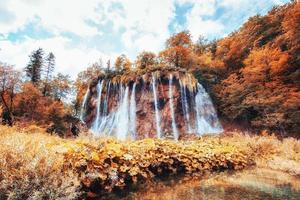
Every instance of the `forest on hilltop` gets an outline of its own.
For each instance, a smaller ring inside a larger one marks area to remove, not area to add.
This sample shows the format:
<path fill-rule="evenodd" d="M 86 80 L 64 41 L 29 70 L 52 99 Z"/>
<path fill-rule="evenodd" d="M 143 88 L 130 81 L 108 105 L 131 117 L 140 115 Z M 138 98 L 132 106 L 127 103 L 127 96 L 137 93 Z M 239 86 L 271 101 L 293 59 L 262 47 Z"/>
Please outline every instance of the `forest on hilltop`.
<path fill-rule="evenodd" d="M 248 126 L 259 130 L 266 129 L 277 132 L 284 136 L 289 133 L 299 136 L 300 120 L 300 11 L 300 3 L 295 2 L 283 6 L 274 8 L 265 16 L 255 16 L 249 19 L 240 29 L 224 39 L 217 41 L 217 48 L 211 53 L 212 60 L 221 60 L 223 64 L 225 73 L 221 73 L 217 69 L 216 82 L 210 82 L 211 92 L 215 97 L 218 109 L 222 116 L 228 119 L 240 123 L 247 122 Z M 208 68 L 204 74 L 210 75 L 215 73 L 210 73 L 211 69 Z"/>
<path fill-rule="evenodd" d="M 45 128 L 50 132 L 66 135 L 70 127 L 79 122 L 78 118 L 82 100 L 87 88 L 92 81 L 97 79 L 101 76 L 135 76 L 136 72 L 168 69 L 170 67 L 191 72 L 205 87 L 212 97 L 224 125 L 229 124 L 239 124 L 240 128 L 245 128 L 257 131 L 265 130 L 284 136 L 291 135 L 299 137 L 300 123 L 300 2 L 294 1 L 285 5 L 273 8 L 267 15 L 251 17 L 240 29 L 226 37 L 215 41 L 208 41 L 201 37 L 194 44 L 188 31 L 184 31 L 173 35 L 166 41 L 166 48 L 157 54 L 150 52 L 141 52 L 133 63 L 124 55 L 119 56 L 112 67 L 109 60 L 106 65 L 101 61 L 93 64 L 79 74 L 75 82 L 71 81 L 69 76 L 61 74 L 54 75 L 55 57 L 51 52 L 45 56 L 42 48 L 31 53 L 29 63 L 25 69 L 26 79 L 22 78 L 22 73 L 18 71 L 11 65 L 2 63 L 0 67 L 0 90 L 3 122 L 9 124 L 27 124 L 34 123 Z M 76 99 L 70 103 L 69 97 L 76 92 Z"/>

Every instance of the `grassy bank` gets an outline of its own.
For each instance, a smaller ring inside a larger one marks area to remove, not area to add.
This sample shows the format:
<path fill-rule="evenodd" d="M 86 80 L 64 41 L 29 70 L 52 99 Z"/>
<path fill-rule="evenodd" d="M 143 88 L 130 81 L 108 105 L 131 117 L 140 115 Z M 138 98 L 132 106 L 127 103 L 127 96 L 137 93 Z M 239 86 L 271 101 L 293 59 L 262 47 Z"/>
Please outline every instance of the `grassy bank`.
<path fill-rule="evenodd" d="M 281 141 L 271 136 L 249 136 L 238 133 L 216 136 L 207 136 L 190 141 L 182 141 L 178 142 L 154 139 L 147 139 L 136 141 L 119 142 L 109 138 L 98 140 L 83 136 L 75 139 L 64 139 L 46 134 L 40 129 L 33 127 L 26 129 L 0 127 L 0 199 L 24 199 L 28 198 L 35 199 L 75 199 L 90 196 L 100 196 L 112 191 L 117 191 L 128 188 L 155 177 L 160 177 L 168 175 L 185 174 L 201 175 L 202 173 L 229 170 L 237 170 L 252 166 L 264 167 L 287 172 L 293 175 L 300 176 L 300 141 L 290 138 L 285 139 Z"/>

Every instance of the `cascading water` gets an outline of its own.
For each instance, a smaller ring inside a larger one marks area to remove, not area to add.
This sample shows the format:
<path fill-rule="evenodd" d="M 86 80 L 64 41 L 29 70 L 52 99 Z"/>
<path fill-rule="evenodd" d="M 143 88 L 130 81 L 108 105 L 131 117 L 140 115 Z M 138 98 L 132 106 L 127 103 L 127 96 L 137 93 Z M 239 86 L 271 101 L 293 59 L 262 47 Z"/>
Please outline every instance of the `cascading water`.
<path fill-rule="evenodd" d="M 186 113 L 186 117 L 188 129 L 188 133 L 191 133 L 192 132 L 191 127 L 190 123 L 191 124 L 190 120 L 189 107 L 187 97 L 186 86 L 183 87 L 183 91 L 184 103 L 186 112 L 184 113 Z"/>
<path fill-rule="evenodd" d="M 160 138 L 161 138 L 161 131 L 160 122 L 161 124 L 160 120 L 160 116 L 158 108 L 158 102 L 156 90 L 156 77 L 155 79 L 154 74 L 152 74 L 152 85 L 153 95 L 155 107 L 155 115 L 156 125 L 157 137 Z"/>
<path fill-rule="evenodd" d="M 133 137 L 136 138 L 136 107 L 135 92 L 136 84 L 135 82 L 132 88 L 130 100 L 130 105 L 129 118 L 130 124 L 129 122 L 130 127 L 129 129 L 131 134 L 133 134 Z"/>
<path fill-rule="evenodd" d="M 98 135 L 102 135 L 106 133 L 106 130 L 105 129 L 107 125 L 108 121 L 107 122 L 108 118 L 108 104 L 110 92 L 111 83 L 109 80 L 106 85 L 106 91 L 104 99 L 103 107 L 103 111 L 101 115 L 100 123 L 98 127 L 97 132 Z"/>
<path fill-rule="evenodd" d="M 207 133 L 218 133 L 223 131 L 221 124 L 220 124 L 215 110 L 210 98 L 208 94 L 200 83 L 197 83 L 197 93 L 195 97 L 196 107 L 196 125 L 197 133 L 201 135 Z"/>
<path fill-rule="evenodd" d="M 90 89 L 88 88 L 84 96 L 81 107 L 80 115 L 80 119 L 83 123 L 84 121 L 84 117 L 86 110 L 86 106 L 88 97 L 90 93 Z"/>
<path fill-rule="evenodd" d="M 192 132 L 190 122 L 189 108 L 186 94 L 186 88 L 185 84 L 182 83 L 181 80 L 179 81 L 180 85 L 181 96 L 182 108 L 184 117 L 187 128 L 187 132 L 190 133 Z"/>
<path fill-rule="evenodd" d="M 108 103 L 110 92 L 110 86 L 111 82 L 109 81 L 108 80 L 106 87 L 106 94 L 104 100 L 103 115 L 104 116 L 108 114 Z"/>
<path fill-rule="evenodd" d="M 170 104 L 169 102 L 170 107 L 172 123 L 172 128 L 174 139 L 176 139 L 177 140 L 179 136 L 178 133 L 177 127 L 176 124 L 175 115 L 173 99 L 173 88 L 172 90 L 173 84 L 173 78 L 172 74 L 170 74 L 169 79 L 169 98 Z"/>
<path fill-rule="evenodd" d="M 128 105 L 129 107 L 128 100 L 128 96 L 129 90 L 128 85 L 125 90 L 125 93 L 123 97 L 121 102 L 120 107 L 117 113 L 117 125 L 116 130 L 117 138 L 118 138 L 122 140 L 126 139 L 127 134 L 129 129 L 129 114 Z"/>
<path fill-rule="evenodd" d="M 208 133 L 218 133 L 222 131 L 222 127 L 218 120 L 217 115 L 210 98 L 200 83 L 193 89 L 190 89 L 193 84 L 192 77 L 182 79 L 177 75 L 173 77 L 171 73 L 166 77 L 161 78 L 161 81 L 157 81 L 154 73 L 147 76 L 143 75 L 141 79 L 129 84 L 115 83 L 107 79 L 99 81 L 96 86 L 97 96 L 91 93 L 89 88 L 84 97 L 81 110 L 80 119 L 95 119 L 87 123 L 91 128 L 95 136 L 114 136 L 121 140 L 129 138 L 133 139 L 147 137 L 156 137 L 161 138 L 166 137 L 165 132 L 171 129 L 173 134 L 173 138 L 177 140 L 182 135 L 189 133 L 194 133 L 200 135 Z M 95 107 L 86 108 L 88 104 L 89 98 L 94 98 L 97 102 Z M 84 116 L 85 110 L 94 111 L 93 118 Z M 182 113 L 175 112 L 180 109 L 178 106 L 182 106 Z M 158 87 L 160 92 L 158 97 Z"/>
<path fill-rule="evenodd" d="M 93 124 L 92 130 L 94 133 L 98 133 L 99 126 L 101 113 L 100 114 L 101 110 L 100 111 L 101 107 L 101 101 L 102 93 L 103 83 L 104 81 L 103 80 L 100 82 L 98 82 L 97 87 L 97 99 L 96 116 L 95 120 Z"/>

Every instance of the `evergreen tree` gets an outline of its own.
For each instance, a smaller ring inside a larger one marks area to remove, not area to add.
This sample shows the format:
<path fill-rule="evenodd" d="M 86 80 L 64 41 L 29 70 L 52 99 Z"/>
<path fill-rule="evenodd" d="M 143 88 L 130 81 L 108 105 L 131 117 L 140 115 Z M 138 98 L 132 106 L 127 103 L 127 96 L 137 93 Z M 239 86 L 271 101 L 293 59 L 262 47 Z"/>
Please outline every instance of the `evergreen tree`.
<path fill-rule="evenodd" d="M 46 59 L 45 72 L 45 77 L 44 84 L 43 95 L 45 96 L 49 94 L 50 86 L 49 82 L 52 80 L 52 76 L 54 71 L 55 63 L 55 57 L 53 53 L 51 52 L 50 52 L 47 57 Z"/>
<path fill-rule="evenodd" d="M 106 69 L 105 68 L 105 73 L 108 74 L 111 72 L 111 67 L 110 58 L 107 62 Z"/>
<path fill-rule="evenodd" d="M 43 57 L 44 53 L 43 49 L 40 48 L 35 51 L 34 50 L 30 56 L 30 60 L 28 64 L 25 69 L 26 73 L 26 75 L 30 80 L 33 84 L 38 84 L 41 78 L 41 72 L 43 64 Z"/>

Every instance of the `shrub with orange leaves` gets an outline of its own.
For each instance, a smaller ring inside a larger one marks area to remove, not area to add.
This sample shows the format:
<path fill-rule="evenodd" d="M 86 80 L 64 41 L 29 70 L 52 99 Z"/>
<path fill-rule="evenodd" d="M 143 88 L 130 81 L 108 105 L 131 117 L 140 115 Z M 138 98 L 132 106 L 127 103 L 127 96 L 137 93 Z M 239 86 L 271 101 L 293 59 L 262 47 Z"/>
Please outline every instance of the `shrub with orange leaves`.
<path fill-rule="evenodd" d="M 33 127 L 29 129 L 8 128 L 0 126 L 0 199 L 23 199 L 55 199 L 59 198 L 68 199 L 80 199 L 88 197 L 96 197 L 100 194 L 108 193 L 117 189 L 131 188 L 132 185 L 139 185 L 140 181 L 150 180 L 154 177 L 160 177 L 168 175 L 187 174 L 200 175 L 205 172 L 242 169 L 255 164 L 261 167 L 284 170 L 300 176 L 300 171 L 296 169 L 300 164 L 300 142 L 291 138 L 280 140 L 273 136 L 251 136 L 238 133 L 230 133 L 218 136 L 206 136 L 192 140 L 180 141 L 174 141 L 155 139 L 146 139 L 138 141 L 126 141 L 122 142 L 109 138 L 96 139 L 82 136 L 74 140 L 60 138 L 43 133 L 41 129 Z M 292 163 L 283 165 L 278 161 L 285 159 L 285 163 Z"/>

